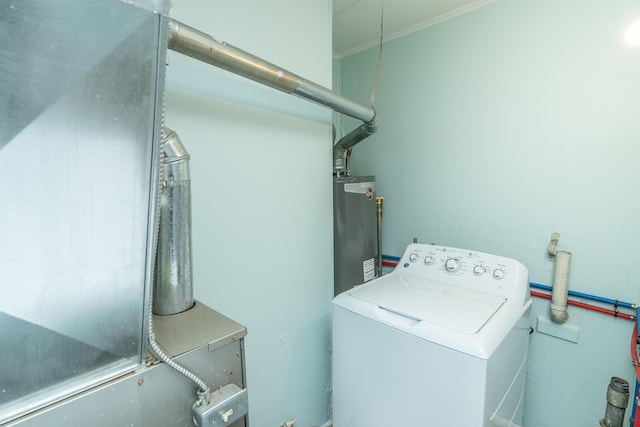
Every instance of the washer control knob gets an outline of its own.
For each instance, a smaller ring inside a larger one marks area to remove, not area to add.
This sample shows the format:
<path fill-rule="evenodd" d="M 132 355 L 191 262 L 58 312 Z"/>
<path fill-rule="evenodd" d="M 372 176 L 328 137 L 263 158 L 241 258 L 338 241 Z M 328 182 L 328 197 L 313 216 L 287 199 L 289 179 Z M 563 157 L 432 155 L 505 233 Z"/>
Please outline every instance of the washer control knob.
<path fill-rule="evenodd" d="M 499 280 L 503 278 L 505 274 L 504 270 L 497 268 L 493 271 L 493 276 L 494 278 Z"/>
<path fill-rule="evenodd" d="M 427 265 L 433 265 L 435 262 L 435 258 L 433 256 L 429 255 L 427 255 L 424 260 L 424 263 Z"/>
<path fill-rule="evenodd" d="M 409 257 L 409 260 L 412 262 L 414 262 L 418 260 L 418 254 L 416 253 L 411 253 Z"/>
<path fill-rule="evenodd" d="M 475 265 L 473 269 L 473 272 L 476 276 L 480 276 L 486 272 L 486 270 L 484 266 L 480 265 Z"/>
<path fill-rule="evenodd" d="M 455 272 L 459 270 L 461 266 L 461 263 L 459 259 L 455 258 L 450 258 L 445 261 L 445 269 L 446 271 L 451 273 Z"/>

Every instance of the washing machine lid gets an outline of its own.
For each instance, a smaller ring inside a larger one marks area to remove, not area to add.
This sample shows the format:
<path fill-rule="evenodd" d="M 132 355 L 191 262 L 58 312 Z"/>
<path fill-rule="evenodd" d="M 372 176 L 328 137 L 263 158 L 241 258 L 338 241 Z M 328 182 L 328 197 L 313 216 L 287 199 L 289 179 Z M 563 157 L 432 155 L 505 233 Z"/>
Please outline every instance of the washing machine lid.
<path fill-rule="evenodd" d="M 506 302 L 505 298 L 459 287 L 400 274 L 392 274 L 356 288 L 349 292 L 351 296 L 382 308 L 417 320 L 430 322 L 462 333 L 473 334 L 477 333 L 501 307 Z"/>

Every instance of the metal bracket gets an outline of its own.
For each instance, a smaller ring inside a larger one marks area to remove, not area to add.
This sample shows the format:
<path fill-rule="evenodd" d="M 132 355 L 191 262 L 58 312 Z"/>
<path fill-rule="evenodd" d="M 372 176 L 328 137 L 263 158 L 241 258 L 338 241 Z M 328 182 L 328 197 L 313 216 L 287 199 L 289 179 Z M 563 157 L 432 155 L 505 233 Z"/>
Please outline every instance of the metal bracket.
<path fill-rule="evenodd" d="M 548 245 L 547 251 L 551 259 L 555 258 L 556 252 L 556 247 L 560 237 L 560 233 L 553 233 L 551 236 L 550 241 Z"/>
<path fill-rule="evenodd" d="M 225 427 L 230 425 L 248 413 L 248 397 L 246 389 L 240 389 L 236 384 L 230 383 L 214 391 L 209 404 L 204 404 L 199 400 L 192 406 L 192 416 L 194 425 L 198 427 Z"/>

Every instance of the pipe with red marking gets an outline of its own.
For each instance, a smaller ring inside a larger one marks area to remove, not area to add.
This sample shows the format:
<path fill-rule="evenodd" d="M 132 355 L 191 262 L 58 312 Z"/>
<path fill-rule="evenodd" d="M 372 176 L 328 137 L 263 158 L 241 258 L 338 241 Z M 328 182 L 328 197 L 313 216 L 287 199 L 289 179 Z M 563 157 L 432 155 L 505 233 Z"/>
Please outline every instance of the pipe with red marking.
<path fill-rule="evenodd" d="M 638 353 L 637 349 L 638 343 L 638 323 L 636 322 L 631 336 L 630 347 L 630 351 L 631 355 L 632 363 L 635 373 L 637 379 L 640 379 L 640 368 L 638 358 Z M 640 427 L 640 417 L 635 409 L 632 416 L 633 420 L 633 427 Z M 633 399 L 634 410 L 638 404 L 637 400 L 638 396 L 636 394 Z M 636 392 L 637 394 L 637 386 L 636 388 Z"/>
<path fill-rule="evenodd" d="M 574 300 L 568 300 L 568 304 L 593 311 L 598 312 L 627 320 L 636 320 L 635 316 L 621 312 L 617 310 L 612 310 Z M 396 267 L 398 263 L 399 257 L 394 257 L 383 254 L 383 259 L 382 266 Z M 551 300 L 551 295 L 546 294 L 539 292 L 531 291 L 531 295 L 535 297 Z M 544 288 L 543 286 L 535 283 L 531 283 L 532 287 Z M 598 296 L 598 301 L 609 302 L 609 300 L 605 300 Z M 581 293 L 578 296 L 590 297 L 590 295 Z M 621 306 L 626 307 L 625 303 L 615 302 Z"/>
<path fill-rule="evenodd" d="M 635 316 L 628 314 L 619 312 L 601 307 L 577 301 L 572 300 L 568 300 L 568 305 L 572 305 L 594 311 L 628 320 L 636 321 Z M 532 296 L 551 300 L 551 295 L 546 294 L 534 291 L 530 291 Z"/>

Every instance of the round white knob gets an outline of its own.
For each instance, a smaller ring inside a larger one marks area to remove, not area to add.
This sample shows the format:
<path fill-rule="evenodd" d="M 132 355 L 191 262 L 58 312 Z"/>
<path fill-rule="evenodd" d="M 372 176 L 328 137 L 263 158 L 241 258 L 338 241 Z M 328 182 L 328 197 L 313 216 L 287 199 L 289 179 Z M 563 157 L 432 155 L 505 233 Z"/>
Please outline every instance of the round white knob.
<path fill-rule="evenodd" d="M 484 266 L 480 265 L 475 265 L 473 271 L 474 274 L 478 276 L 479 276 L 485 273 L 486 271 Z"/>
<path fill-rule="evenodd" d="M 432 256 L 429 255 L 425 257 L 424 262 L 427 265 L 431 265 L 435 263 L 435 258 Z"/>
<path fill-rule="evenodd" d="M 493 272 L 493 276 L 494 278 L 499 280 L 503 278 L 505 274 L 504 270 L 500 269 L 495 269 Z"/>
<path fill-rule="evenodd" d="M 458 270 L 460 268 L 461 264 L 459 260 L 455 258 L 450 258 L 446 260 L 445 265 L 445 270 L 448 272 L 454 272 Z"/>
<path fill-rule="evenodd" d="M 411 253 L 409 257 L 410 261 L 413 262 L 417 261 L 418 259 L 418 254 L 416 253 Z"/>

